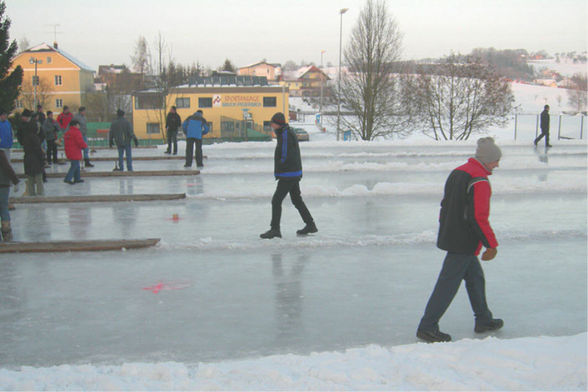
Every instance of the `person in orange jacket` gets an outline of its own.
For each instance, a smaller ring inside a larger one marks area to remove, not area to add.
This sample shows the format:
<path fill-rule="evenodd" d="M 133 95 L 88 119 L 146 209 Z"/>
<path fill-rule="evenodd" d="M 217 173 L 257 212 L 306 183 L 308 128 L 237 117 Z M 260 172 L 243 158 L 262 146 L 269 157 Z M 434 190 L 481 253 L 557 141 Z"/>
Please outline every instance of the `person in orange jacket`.
<path fill-rule="evenodd" d="M 88 147 L 83 138 L 82 134 L 78 126 L 79 124 L 77 120 L 72 120 L 69 124 L 69 128 L 64 137 L 64 146 L 67 159 L 70 160 L 70 168 L 64 180 L 64 182 L 72 185 L 76 183 L 85 182 L 81 179 L 80 162 L 82 159 L 82 150 Z"/>

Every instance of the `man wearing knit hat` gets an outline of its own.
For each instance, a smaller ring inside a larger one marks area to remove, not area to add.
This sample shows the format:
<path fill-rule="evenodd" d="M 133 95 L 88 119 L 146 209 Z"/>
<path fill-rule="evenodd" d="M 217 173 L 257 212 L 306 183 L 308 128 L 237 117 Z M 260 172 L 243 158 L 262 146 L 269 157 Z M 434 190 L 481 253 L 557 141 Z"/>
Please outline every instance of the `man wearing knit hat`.
<path fill-rule="evenodd" d="M 297 137 L 295 131 L 290 128 L 286 121 L 283 113 L 277 112 L 271 119 L 271 126 L 275 133 L 277 141 L 274 157 L 274 173 L 275 177 L 278 181 L 277 187 L 272 199 L 272 218 L 270 226 L 270 230 L 259 236 L 264 239 L 271 239 L 275 237 L 281 238 L 280 223 L 282 210 L 281 205 L 284 198 L 289 193 L 293 204 L 297 209 L 306 225 L 304 228 L 297 231 L 297 235 L 306 235 L 310 233 L 316 233 L 318 230 L 313 219 L 302 198 L 299 183 L 302 176 L 302 169 L 300 153 Z"/>
<path fill-rule="evenodd" d="M 439 321 L 451 303 L 463 279 L 466 283 L 466 287 L 475 318 L 475 332 L 480 333 L 500 329 L 503 325 L 503 320 L 494 318 L 486 303 L 485 282 L 484 274 L 478 258 L 481 248 L 485 246 L 486 250 L 482 255 L 482 260 L 491 260 L 496 256 L 498 243 L 488 220 L 490 208 L 491 189 L 488 177 L 499 164 L 502 153 L 491 137 L 479 139 L 475 156 L 466 163 L 452 171 L 445 184 L 444 198 L 441 202 L 440 221 L 437 246 L 447 252 L 442 269 L 417 330 L 417 337 L 428 342 L 436 342 L 451 341 L 451 336 L 439 330 Z"/>

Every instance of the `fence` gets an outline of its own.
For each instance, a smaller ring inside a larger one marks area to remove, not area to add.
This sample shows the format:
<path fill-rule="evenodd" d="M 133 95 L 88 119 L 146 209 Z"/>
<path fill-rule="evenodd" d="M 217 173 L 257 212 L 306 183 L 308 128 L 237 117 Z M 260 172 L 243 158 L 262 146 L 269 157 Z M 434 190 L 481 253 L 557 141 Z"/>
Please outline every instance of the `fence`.
<path fill-rule="evenodd" d="M 271 140 L 270 131 L 264 128 L 265 127 L 250 120 L 240 120 L 225 116 L 221 116 L 221 139 L 226 140 L 243 141 L 262 141 Z"/>
<path fill-rule="evenodd" d="M 563 114 L 557 115 L 550 115 L 550 136 L 553 140 L 557 135 L 557 139 L 573 140 L 586 139 L 586 128 L 588 125 L 588 121 L 584 115 L 575 115 L 575 116 Z M 540 114 L 515 114 L 514 119 L 514 140 L 534 140 L 540 133 Z"/>

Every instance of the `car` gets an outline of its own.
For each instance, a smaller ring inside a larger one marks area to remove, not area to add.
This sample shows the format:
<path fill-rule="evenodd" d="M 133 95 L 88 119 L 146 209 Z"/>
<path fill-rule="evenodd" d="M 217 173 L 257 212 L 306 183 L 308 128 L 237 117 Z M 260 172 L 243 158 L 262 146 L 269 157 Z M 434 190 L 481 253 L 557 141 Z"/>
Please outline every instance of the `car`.
<path fill-rule="evenodd" d="M 298 141 L 309 141 L 309 136 L 308 132 L 303 129 L 299 128 L 293 128 L 294 132 L 295 131 Z"/>

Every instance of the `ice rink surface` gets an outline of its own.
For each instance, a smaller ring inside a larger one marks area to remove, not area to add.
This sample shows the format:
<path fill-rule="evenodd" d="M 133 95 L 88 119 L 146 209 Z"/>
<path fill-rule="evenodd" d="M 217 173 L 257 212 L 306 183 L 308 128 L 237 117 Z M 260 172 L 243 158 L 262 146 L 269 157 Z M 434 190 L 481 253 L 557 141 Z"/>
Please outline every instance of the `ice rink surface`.
<path fill-rule="evenodd" d="M 475 149 L 473 143 L 459 144 L 344 143 L 322 142 L 301 144 L 304 174 L 300 189 L 320 231 L 302 239 L 294 234 L 303 224 L 288 198 L 283 203 L 282 240 L 260 240 L 258 235 L 269 228 L 271 196 L 275 187 L 273 176 L 273 142 L 204 146 L 205 166 L 201 175 L 172 177 L 85 178 L 85 183 L 71 186 L 58 179 L 48 179 L 45 195 L 187 193 L 185 201 L 52 204 L 20 204 L 11 212 L 15 241 L 40 241 L 79 239 L 162 238 L 158 247 L 124 252 L 0 255 L 0 363 L 5 367 L 92 363 L 213 361 L 280 354 L 337 350 L 372 344 L 386 346 L 415 343 L 415 330 L 445 255 L 435 247 L 438 213 L 444 182 L 451 170 L 465 162 Z M 495 316 L 505 319 L 505 327 L 495 335 L 500 338 L 573 335 L 586 331 L 587 253 L 587 144 L 561 141 L 550 152 L 517 143 L 504 144 L 501 165 L 490 178 L 493 189 L 491 221 L 500 244 L 497 259 L 484 263 L 489 305 Z M 473 316 L 463 287 L 441 322 L 441 328 L 457 339 L 481 337 L 473 333 Z M 134 161 L 134 170 L 182 169 L 183 160 L 166 161 Z M 114 150 L 98 150 L 95 156 L 113 156 L 112 161 L 96 162 L 92 171 L 110 171 L 114 165 Z M 134 150 L 135 155 L 162 155 L 162 150 Z M 66 173 L 67 166 L 57 166 L 47 170 Z"/>

